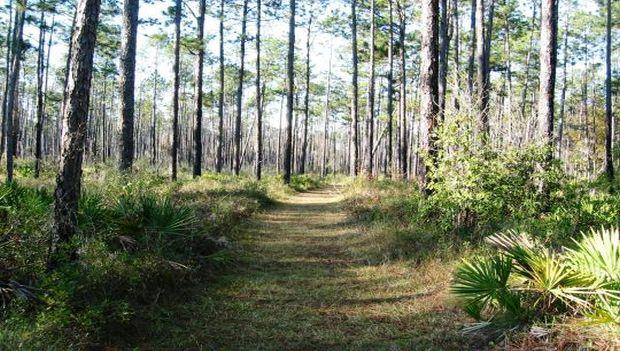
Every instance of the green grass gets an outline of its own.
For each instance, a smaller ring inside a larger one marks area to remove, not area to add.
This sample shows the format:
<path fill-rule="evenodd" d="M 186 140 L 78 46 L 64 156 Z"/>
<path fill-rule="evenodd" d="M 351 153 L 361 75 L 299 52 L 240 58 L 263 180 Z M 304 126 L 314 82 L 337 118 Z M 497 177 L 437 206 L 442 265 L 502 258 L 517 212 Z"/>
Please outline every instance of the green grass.
<path fill-rule="evenodd" d="M 360 239 L 363 228 L 352 222 L 342 207 L 343 197 L 337 188 L 329 187 L 292 196 L 254 219 L 239 232 L 234 250 L 240 260 L 197 294 L 197 298 L 185 304 L 170 304 L 168 312 L 162 315 L 162 319 L 183 316 L 169 320 L 174 327 L 154 331 L 140 346 L 145 349 L 279 350 L 284 349 L 317 350 L 331 349 L 354 350 L 364 349 L 383 350 L 459 350 L 475 341 L 459 333 L 460 325 L 467 320 L 447 294 L 453 262 L 432 259 L 418 265 L 410 261 L 372 262 L 357 255 L 352 248 Z"/>
<path fill-rule="evenodd" d="M 248 217 L 272 205 L 274 199 L 290 191 L 271 177 L 259 183 L 247 177 L 207 174 L 195 180 L 184 174 L 178 182 L 169 182 L 166 176 L 150 170 L 141 170 L 130 176 L 121 175 L 107 166 L 89 164 L 84 170 L 84 183 L 79 215 L 80 230 L 74 242 L 80 257 L 77 262 L 67 263 L 50 272 L 46 270 L 51 227 L 53 172 L 46 168 L 41 179 L 33 179 L 25 166 L 18 167 L 15 186 L 0 186 L 0 269 L 0 282 L 16 281 L 36 288 L 35 293 L 44 303 L 15 298 L 9 290 L 9 305 L 0 308 L 0 349 L 9 348 L 32 350 L 48 349 L 75 350 L 108 347 L 129 348 L 147 339 L 151 331 L 173 329 L 178 322 L 160 317 L 168 312 L 168 306 L 179 306 L 199 297 L 221 270 L 235 262 L 231 239 Z"/>

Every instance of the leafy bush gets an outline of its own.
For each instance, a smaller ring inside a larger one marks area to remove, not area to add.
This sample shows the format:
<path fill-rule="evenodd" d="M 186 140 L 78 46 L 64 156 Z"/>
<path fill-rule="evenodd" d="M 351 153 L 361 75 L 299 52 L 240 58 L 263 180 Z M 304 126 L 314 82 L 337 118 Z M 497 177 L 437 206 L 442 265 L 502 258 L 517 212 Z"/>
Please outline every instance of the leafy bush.
<path fill-rule="evenodd" d="M 305 191 L 312 190 L 318 188 L 323 184 L 321 178 L 307 174 L 303 174 L 301 175 L 293 175 L 291 178 L 290 187 L 297 191 Z"/>
<path fill-rule="evenodd" d="M 496 335 L 507 330 L 521 328 L 536 320 L 549 320 L 554 316 L 570 314 L 595 317 L 599 321 L 620 324 L 620 296 L 618 270 L 620 259 L 620 230 L 608 230 L 592 231 L 572 248 L 567 248 L 561 251 L 552 251 L 523 234 L 500 234 L 489 237 L 488 241 L 499 251 L 494 256 L 465 259 L 455 272 L 455 278 L 452 290 L 461 300 L 465 311 L 480 322 L 467 329 L 471 331 L 486 329 Z"/>

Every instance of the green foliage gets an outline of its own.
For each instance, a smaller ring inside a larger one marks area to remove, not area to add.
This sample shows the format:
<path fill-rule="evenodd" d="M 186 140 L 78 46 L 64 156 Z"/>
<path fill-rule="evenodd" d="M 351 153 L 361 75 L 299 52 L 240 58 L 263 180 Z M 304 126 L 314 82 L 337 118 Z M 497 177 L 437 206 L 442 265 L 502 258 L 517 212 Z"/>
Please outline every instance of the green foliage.
<path fill-rule="evenodd" d="M 322 185 L 322 179 L 318 178 L 318 177 L 306 174 L 301 175 L 293 175 L 291 178 L 290 187 L 297 191 L 306 191 L 318 188 Z"/>
<path fill-rule="evenodd" d="M 545 247 L 523 234 L 510 233 L 491 236 L 488 240 L 498 252 L 494 256 L 470 259 L 465 259 L 455 272 L 452 292 L 461 299 L 464 310 L 481 323 L 475 325 L 467 330 L 489 330 L 496 334 L 510 329 L 523 327 L 537 320 L 551 320 L 553 316 L 568 315 L 597 316 L 598 321 L 619 323 L 620 293 L 616 265 L 620 260 L 620 231 L 614 230 L 593 231 L 590 235 L 584 235 L 583 239 L 573 248 L 556 252 Z"/>
<path fill-rule="evenodd" d="M 213 273 L 220 267 L 228 265 L 235 259 L 227 249 L 229 238 L 241 221 L 271 202 L 270 197 L 272 178 L 260 183 L 245 178 L 207 174 L 198 180 L 182 180 L 171 184 L 162 176 L 145 169 L 128 176 L 101 165 L 85 167 L 84 192 L 80 201 L 78 217 L 79 231 L 73 242 L 79 254 L 78 261 L 65 263 L 53 271 L 46 270 L 49 253 L 53 199 L 47 178 L 36 183 L 24 178 L 32 185 L 0 184 L 0 345 L 30 349 L 87 349 L 108 344 L 127 346 L 135 342 L 140 329 L 157 318 L 157 304 L 176 296 L 181 297 L 194 286 L 197 277 Z"/>

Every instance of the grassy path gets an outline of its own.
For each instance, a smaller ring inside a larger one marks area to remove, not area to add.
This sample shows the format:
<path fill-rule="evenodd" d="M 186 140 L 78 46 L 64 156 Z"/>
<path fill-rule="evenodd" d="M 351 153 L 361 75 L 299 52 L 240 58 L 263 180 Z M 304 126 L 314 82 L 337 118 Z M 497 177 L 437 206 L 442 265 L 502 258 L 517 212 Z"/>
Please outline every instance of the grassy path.
<path fill-rule="evenodd" d="M 173 340 L 185 340 L 175 345 L 183 349 L 254 350 L 450 350 L 466 349 L 459 334 L 457 321 L 462 315 L 450 304 L 446 304 L 449 267 L 439 262 L 429 262 L 414 267 L 405 262 L 374 265 L 352 255 L 348 249 L 353 245 L 359 245 L 362 234 L 355 224 L 349 223 L 340 203 L 342 198 L 337 187 L 327 187 L 319 190 L 296 195 L 277 205 L 270 211 L 260 215 L 249 223 L 240 244 L 242 262 L 219 278 L 205 290 L 204 295 L 184 307 L 186 316 L 182 321 L 176 321 L 177 329 Z"/>

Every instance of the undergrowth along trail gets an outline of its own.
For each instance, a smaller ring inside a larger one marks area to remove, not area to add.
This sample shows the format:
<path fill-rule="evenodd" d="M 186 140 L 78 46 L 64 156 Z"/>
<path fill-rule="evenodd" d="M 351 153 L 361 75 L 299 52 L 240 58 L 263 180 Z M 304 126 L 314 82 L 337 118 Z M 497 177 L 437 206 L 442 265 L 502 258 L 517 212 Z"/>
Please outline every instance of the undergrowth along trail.
<path fill-rule="evenodd" d="M 363 244 L 361 228 L 349 220 L 341 205 L 343 198 L 339 187 L 331 186 L 289 197 L 250 221 L 244 229 L 237 248 L 241 256 L 240 262 L 204 290 L 204 296 L 181 307 L 183 311 L 176 312 L 186 315 L 173 331 L 174 335 L 162 335 L 155 347 L 238 350 L 324 350 L 329 349 L 418 350 L 460 350 L 467 347 L 458 329 L 464 317 L 453 304 L 447 303 L 451 266 L 437 261 L 430 261 L 417 265 L 404 261 L 376 264 L 352 254 L 350 248 Z"/>

